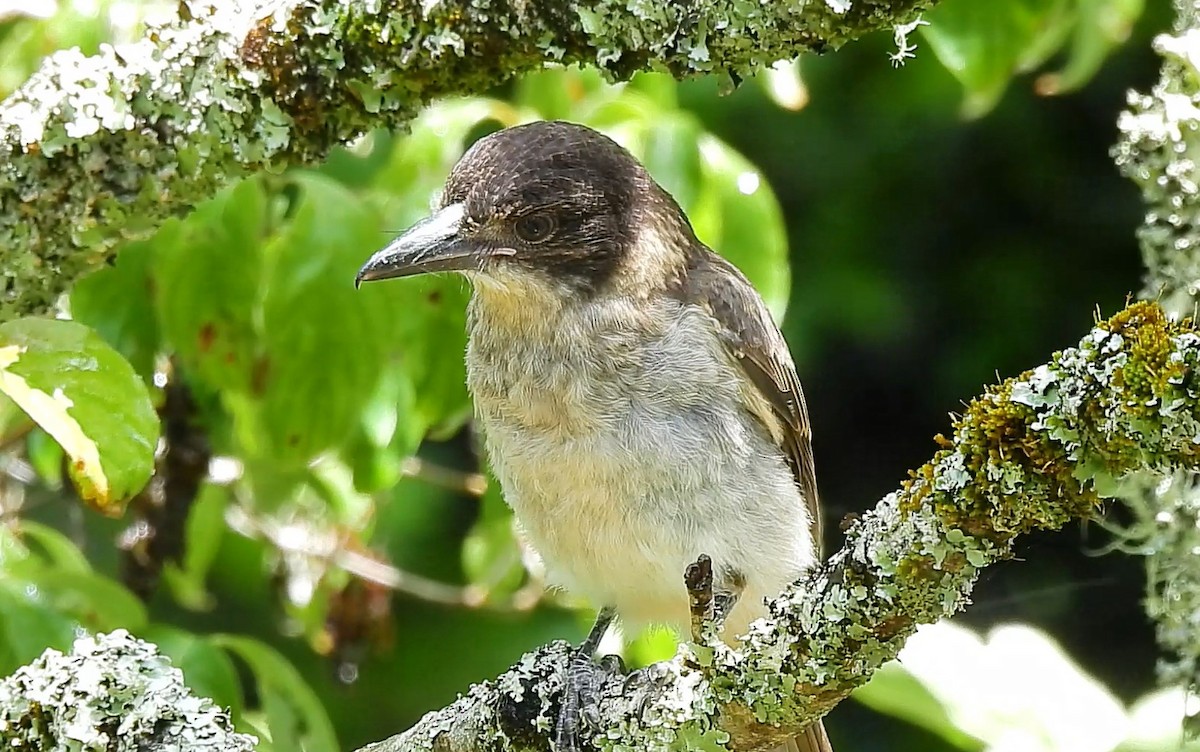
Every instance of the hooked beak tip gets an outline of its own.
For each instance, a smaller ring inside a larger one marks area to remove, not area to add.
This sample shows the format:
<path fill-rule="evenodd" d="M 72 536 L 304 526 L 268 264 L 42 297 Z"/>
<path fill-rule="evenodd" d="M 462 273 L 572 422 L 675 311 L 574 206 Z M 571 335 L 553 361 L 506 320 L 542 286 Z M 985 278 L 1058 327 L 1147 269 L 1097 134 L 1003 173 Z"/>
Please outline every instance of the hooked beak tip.
<path fill-rule="evenodd" d="M 357 290 L 363 282 L 401 277 L 440 271 L 456 271 L 464 269 L 468 263 L 474 263 L 474 250 L 460 239 L 458 234 L 464 211 L 462 204 L 451 204 L 412 226 L 385 248 L 375 253 L 359 270 L 354 281 Z"/>

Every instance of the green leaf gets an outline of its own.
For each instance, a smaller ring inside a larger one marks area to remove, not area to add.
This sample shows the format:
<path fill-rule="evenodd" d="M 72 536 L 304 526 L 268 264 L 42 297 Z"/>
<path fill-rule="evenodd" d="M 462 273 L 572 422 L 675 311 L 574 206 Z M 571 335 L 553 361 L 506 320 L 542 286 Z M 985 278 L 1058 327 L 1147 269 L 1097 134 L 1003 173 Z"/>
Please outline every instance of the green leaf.
<path fill-rule="evenodd" d="M 933 52 L 965 89 L 964 115 L 977 118 L 992 109 L 1003 94 L 1009 81 L 1016 72 L 1034 68 L 1060 47 L 1070 30 L 1071 17 L 1067 0 L 993 0 L 987 2 L 943 3 L 923 15 L 928 25 L 920 27 Z"/>
<path fill-rule="evenodd" d="M 26 438 L 26 451 L 27 457 L 42 482 L 52 489 L 57 490 L 61 489 L 64 452 L 57 442 L 43 430 L 35 427 Z"/>
<path fill-rule="evenodd" d="M 686 213 L 691 214 L 702 183 L 702 172 L 700 152 L 698 145 L 701 131 L 692 118 L 682 115 L 666 115 L 649 122 L 640 150 L 640 158 L 650 175 L 677 200 Z"/>
<path fill-rule="evenodd" d="M 414 398 L 407 375 L 397 368 L 385 368 L 374 393 L 364 408 L 359 426 L 348 443 L 343 447 L 342 458 L 353 470 L 355 487 L 370 494 L 393 487 L 401 478 L 403 459 L 416 451 L 424 433 L 424 425 L 415 426 L 416 421 L 409 419 L 413 412 Z"/>
<path fill-rule="evenodd" d="M 206 483 L 200 490 L 189 511 L 185 531 L 185 552 L 182 562 L 166 561 L 163 572 L 164 579 L 177 601 L 187 608 L 198 610 L 210 608 L 214 602 L 206 588 L 206 578 L 215 561 L 227 528 L 223 515 L 227 505 L 227 490 Z"/>
<path fill-rule="evenodd" d="M 513 527 L 513 516 L 511 510 L 503 500 L 499 483 L 493 478 L 489 478 L 487 489 L 480 501 L 481 505 L 479 517 L 464 541 L 462 551 L 464 573 L 472 584 L 482 587 L 489 596 L 497 593 L 508 594 L 514 591 L 521 585 L 525 575 L 525 570 L 520 546 Z"/>
<path fill-rule="evenodd" d="M 392 152 L 398 135 L 384 129 L 376 129 L 350 146 L 335 148 L 318 169 L 319 173 L 351 188 L 365 188 L 371 183 L 377 172 L 385 166 Z"/>
<path fill-rule="evenodd" d="M 169 658 L 174 666 L 182 671 L 187 686 L 198 696 L 211 698 L 217 705 L 230 709 L 235 718 L 242 714 L 242 699 L 236 670 L 228 654 L 206 638 L 165 624 L 152 624 L 141 630 L 138 636 L 157 645 L 161 652 Z"/>
<path fill-rule="evenodd" d="M 376 176 L 373 186 L 392 197 L 384 210 L 385 226 L 398 232 L 428 214 L 431 199 L 442 187 L 449 171 L 469 145 L 466 140 L 479 127 L 490 122 L 503 127 L 518 124 L 521 114 L 507 103 L 483 98 L 467 98 L 430 105 L 414 123 L 410 135 L 398 142 L 389 162 Z"/>
<path fill-rule="evenodd" d="M 667 628 L 651 626 L 645 629 L 626 645 L 625 652 L 626 658 L 631 666 L 647 666 L 656 662 L 668 660 L 674 656 L 678 648 L 679 639 L 673 631 Z"/>
<path fill-rule="evenodd" d="M 257 334 L 254 324 L 260 292 L 263 262 L 262 245 L 268 231 L 267 200 L 260 181 L 253 179 L 244 181 L 197 208 L 184 223 L 168 223 L 152 240 L 156 249 L 153 269 L 158 310 L 164 338 L 170 342 L 187 372 L 203 381 L 209 390 L 249 390 L 255 379 Z"/>
<path fill-rule="evenodd" d="M 1075 0 L 1074 18 L 1075 22 L 1067 63 L 1060 71 L 1043 76 L 1039 81 L 1039 89 L 1045 93 L 1056 94 L 1072 91 L 1081 87 L 1093 77 L 1110 52 L 1117 46 L 1125 42 L 1144 9 L 1144 0 Z"/>
<path fill-rule="evenodd" d="M 470 293 L 466 280 L 450 275 L 437 275 L 402 280 L 388 285 L 377 285 L 389 296 L 394 312 L 390 318 L 397 365 L 408 377 L 412 394 L 411 413 L 399 417 L 408 424 L 404 430 L 408 435 L 432 432 L 435 437 L 450 435 L 459 429 L 471 415 L 471 403 L 466 387 L 465 353 L 466 345 L 466 308 Z"/>
<path fill-rule="evenodd" d="M 119 514 L 124 500 L 141 490 L 151 476 L 160 425 L 145 384 L 126 360 L 89 328 L 75 322 L 43 319 L 21 319 L 0 324 L 0 390 L 14 400 L 22 409 L 62 446 L 70 460 L 68 471 L 82 499 L 106 514 Z"/>
<path fill-rule="evenodd" d="M 262 343 L 264 353 L 254 393 L 261 398 L 260 417 L 270 458 L 286 464 L 306 463 L 317 454 L 342 443 L 350 436 L 379 378 L 391 322 L 385 298 L 379 289 L 354 290 L 354 273 L 382 241 L 378 218 L 360 198 L 331 180 L 310 174 L 295 177 L 300 196 L 289 223 L 267 248 L 269 260 L 262 311 Z"/>
<path fill-rule="evenodd" d="M 213 644 L 233 653 L 248 665 L 256 681 L 256 694 L 266 715 L 271 735 L 271 744 L 276 749 L 298 752 L 336 752 L 338 745 L 333 727 L 320 700 L 306 683 L 300 673 L 280 654 L 266 644 L 246 637 L 219 634 L 209 637 Z"/>
<path fill-rule="evenodd" d="M 778 202 L 761 172 L 734 150 L 714 137 L 705 135 L 699 142 L 703 181 L 703 187 L 691 217 L 698 237 L 736 265 L 752 282 L 777 320 L 781 320 L 788 301 L 791 281 L 786 229 Z"/>
<path fill-rule="evenodd" d="M 21 666 L 30 663 L 49 647 L 67 651 L 73 642 L 76 625 L 74 621 L 47 604 L 30 599 L 16 588 L 24 588 L 24 583 L 0 583 L 0 614 L 4 615 L 0 622 L 0 676 L 6 676 Z"/>
<path fill-rule="evenodd" d="M 596 69 L 560 68 L 547 68 L 518 78 L 513 98 L 515 104 L 535 110 L 540 118 L 549 120 L 554 119 L 576 120 L 590 107 L 594 107 L 598 100 L 613 96 L 612 87 L 606 84 L 601 73 Z"/>
<path fill-rule="evenodd" d="M 74 617 L 83 626 L 92 631 L 109 631 L 119 628 L 124 628 L 134 631 L 141 629 L 147 621 L 147 612 L 142 602 L 121 584 L 104 576 L 91 572 L 46 569 L 26 578 L 38 593 L 37 597 L 53 607 L 56 612 Z"/>
<path fill-rule="evenodd" d="M 27 545 L 34 542 L 41 551 L 41 558 L 48 567 L 67 572 L 91 572 L 91 567 L 86 558 L 74 542 L 57 530 L 32 520 L 22 519 L 19 524 L 19 534 L 23 542 Z"/>
<path fill-rule="evenodd" d="M 935 734 L 958 749 L 972 751 L 982 749 L 982 743 L 955 725 L 942 704 L 919 680 L 897 663 L 893 662 L 885 665 L 875 672 L 867 684 L 855 690 L 852 696 L 859 702 L 878 712 L 901 719 Z"/>
<path fill-rule="evenodd" d="M 151 273 L 155 241 L 137 241 L 126 244 L 121 250 L 114 266 L 101 269 L 89 275 L 75 285 L 70 294 L 70 311 L 73 319 L 92 328 L 131 363 L 137 372 L 148 382 L 152 379 L 156 355 L 160 347 L 160 332 L 152 294 L 153 282 Z"/>
<path fill-rule="evenodd" d="M 668 112 L 677 108 L 679 83 L 676 79 L 667 73 L 651 72 L 642 71 L 635 74 L 621 94 L 628 97 L 628 92 L 634 91 L 638 93 L 649 102 L 653 102 L 657 109 Z"/>

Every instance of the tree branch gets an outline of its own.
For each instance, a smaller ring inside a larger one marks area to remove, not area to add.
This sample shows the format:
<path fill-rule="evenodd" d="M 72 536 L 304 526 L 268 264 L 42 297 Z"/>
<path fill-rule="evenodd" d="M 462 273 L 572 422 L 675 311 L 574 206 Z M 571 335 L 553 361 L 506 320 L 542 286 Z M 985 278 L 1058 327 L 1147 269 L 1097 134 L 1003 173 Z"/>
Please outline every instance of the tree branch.
<path fill-rule="evenodd" d="M 719 72 L 732 82 L 778 60 L 835 48 L 868 32 L 908 21 L 936 0 L 815 0 L 766 4 L 725 0 L 647 4 L 631 13 L 624 0 L 577 4 L 551 0 L 184 0 L 180 21 L 153 31 L 136 44 L 105 48 L 92 58 L 70 49 L 53 54 L 30 80 L 0 106 L 0 230 L 0 265 L 6 277 L 0 321 L 18 314 L 43 312 L 82 274 L 111 259 L 120 241 L 146 235 L 170 216 L 185 212 L 230 180 L 256 171 L 310 163 L 373 128 L 401 128 L 430 100 L 448 95 L 482 92 L 522 72 L 553 62 L 601 67 L 612 79 L 626 79 L 639 70 L 660 69 L 679 77 Z"/>
<path fill-rule="evenodd" d="M 183 676 L 152 644 L 137 640 L 122 629 L 107 635 L 77 639 L 70 655 L 47 649 L 39 659 L 0 682 L 0 742 L 8 750 L 41 750 L 64 749 L 115 752 L 171 752 L 182 750 L 205 752 L 249 752 L 257 741 L 251 736 L 235 733 L 227 713 L 214 706 L 211 700 L 194 697 L 184 684 Z"/>
<path fill-rule="evenodd" d="M 1138 303 L 1096 327 L 1076 347 L 1057 354 L 1048 364 L 987 390 L 955 423 L 953 437 L 897 491 L 849 526 L 844 548 L 772 603 L 769 618 L 753 625 L 747 641 L 735 650 L 714 639 L 701 646 L 686 645 L 674 660 L 605 687 L 599 725 L 602 744 L 617 749 L 654 750 L 726 742 L 737 750 L 768 749 L 823 715 L 895 655 L 917 625 L 948 617 L 964 606 L 981 569 L 1011 556 L 1016 536 L 1035 529 L 1056 529 L 1071 520 L 1089 518 L 1118 487 L 1117 480 L 1135 474 L 1198 469 L 1200 461 L 1200 337 L 1190 323 L 1174 323 L 1154 304 Z M 568 648 L 558 643 L 531 653 L 494 682 L 479 685 L 452 706 L 430 714 L 408 731 L 361 752 L 469 751 L 499 748 L 545 748 L 557 707 Z"/>

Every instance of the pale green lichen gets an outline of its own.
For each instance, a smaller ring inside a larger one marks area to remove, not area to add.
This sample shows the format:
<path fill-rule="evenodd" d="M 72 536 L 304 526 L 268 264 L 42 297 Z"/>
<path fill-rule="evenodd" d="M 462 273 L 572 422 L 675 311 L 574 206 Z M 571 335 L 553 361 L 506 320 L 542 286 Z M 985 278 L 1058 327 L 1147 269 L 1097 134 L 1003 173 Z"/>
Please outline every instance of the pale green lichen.
<path fill-rule="evenodd" d="M 1122 172 L 1141 187 L 1147 210 L 1139 235 L 1147 271 L 1143 296 L 1156 299 L 1175 316 L 1195 314 L 1200 286 L 1200 171 L 1195 156 L 1200 148 L 1200 4 L 1192 0 L 1176 0 L 1174 32 L 1157 37 L 1154 46 L 1164 59 L 1160 79 L 1149 94 L 1129 93 L 1129 109 L 1120 116 L 1121 138 L 1112 153 Z M 1159 666 L 1160 681 L 1167 686 L 1184 685 L 1194 694 L 1200 693 L 1200 531 L 1200 474 L 1172 470 L 1168 462 L 1119 490 L 1136 521 L 1116 528 L 1124 550 L 1146 557 L 1147 577 L 1146 613 L 1155 621 L 1158 641 L 1163 653 Z M 1187 397 L 1195 393 L 1194 364 L 1180 346 L 1195 347 L 1197 335 L 1185 332 L 1168 344 L 1159 340 L 1152 362 L 1135 364 L 1143 374 L 1131 386 L 1145 390 L 1145 384 L 1168 384 L 1172 391 L 1140 407 L 1150 414 L 1128 427 L 1145 437 L 1158 427 L 1159 417 L 1166 421 L 1170 435 L 1163 440 L 1189 439 L 1194 446 L 1200 443 L 1200 413 Z M 1200 734 L 1200 718 L 1189 718 L 1189 731 Z M 1148 442 L 1144 448 L 1153 458 L 1156 448 Z"/>
<path fill-rule="evenodd" d="M 1156 635 L 1162 654 L 1158 666 L 1159 680 L 1165 686 L 1186 686 L 1195 695 L 1200 687 L 1200 641 L 1196 638 L 1200 621 L 1200 524 L 1200 475 L 1179 472 L 1170 475 L 1144 474 L 1122 494 L 1127 506 L 1134 513 L 1134 521 L 1116 530 L 1125 552 L 1146 557 L 1147 585 L 1145 608 L 1147 614 L 1155 623 Z M 1200 731 L 1200 718 L 1194 715 L 1188 718 L 1189 731 L 1194 734 Z"/>
<path fill-rule="evenodd" d="M 1058 527 L 1072 519 L 1091 516 L 1101 495 L 1095 475 L 1122 477 L 1134 472 L 1197 467 L 1200 443 L 1193 417 L 1200 411 L 1200 340 L 1189 323 L 1173 322 L 1154 304 L 1138 303 L 1098 326 L 1075 347 L 1058 354 L 1045 366 L 994 388 L 971 404 L 956 423 L 953 441 L 911 479 L 903 491 L 890 495 L 849 529 L 844 550 L 772 606 L 773 623 L 756 624 L 744 649 L 733 651 L 716 644 L 721 704 L 744 704 L 769 721 L 814 717 L 869 677 L 875 667 L 892 658 L 915 625 L 950 616 L 964 606 L 980 569 L 1011 555 L 1014 536 L 1029 529 Z M 779 692 L 771 676 L 790 676 L 800 690 L 793 695 Z M 779 649 L 788 646 L 783 662 Z"/>
<path fill-rule="evenodd" d="M 184 0 L 185 20 L 150 31 L 144 39 L 87 57 L 68 50 L 51 55 L 37 74 L 0 106 L 0 147 L 8 157 L 0 163 L 0 256 L 5 278 L 0 317 L 49 310 L 58 295 L 83 274 L 110 259 L 121 241 L 149 233 L 169 216 L 185 212 L 230 180 L 252 172 L 312 162 L 373 128 L 401 128 L 433 98 L 484 91 L 520 73 L 552 62 L 600 67 L 610 79 L 625 79 L 638 70 L 661 69 L 680 77 L 719 73 L 729 82 L 804 51 L 831 50 L 865 33 L 906 23 L 935 0 L 833 0 L 763 4 L 755 0 L 718 0 L 690 5 L 627 0 L 602 0 L 577 13 L 559 5 L 474 0 L 404 3 L 394 0 L 350 4 L 336 0 Z"/>
<path fill-rule="evenodd" d="M 182 674 L 153 646 L 121 630 L 105 635 L 78 638 L 69 656 L 52 649 L 0 683 L 0 748 L 10 750 L 122 752 L 249 751 L 257 744 L 254 737 L 234 732 L 228 714 L 207 699 L 194 697 L 184 684 Z"/>
<path fill-rule="evenodd" d="M 1191 314 L 1200 286 L 1200 196 L 1195 155 L 1200 147 L 1200 22 L 1200 11 L 1191 0 L 1176 0 L 1175 33 L 1157 36 L 1153 46 L 1164 58 L 1161 78 L 1149 94 L 1129 92 L 1127 109 L 1117 121 L 1122 135 L 1112 154 L 1121 172 L 1140 186 L 1147 209 L 1144 222 L 1138 232 L 1147 271 L 1143 297 L 1159 300 L 1173 314 Z"/>

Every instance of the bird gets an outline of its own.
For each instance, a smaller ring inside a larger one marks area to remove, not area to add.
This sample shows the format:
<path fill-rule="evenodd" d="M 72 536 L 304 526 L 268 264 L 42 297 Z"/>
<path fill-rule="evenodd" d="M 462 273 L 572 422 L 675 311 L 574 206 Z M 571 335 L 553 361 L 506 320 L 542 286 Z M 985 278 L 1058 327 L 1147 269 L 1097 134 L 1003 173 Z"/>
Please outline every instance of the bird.
<path fill-rule="evenodd" d="M 738 268 L 701 242 L 678 203 L 628 150 L 593 128 L 565 121 L 537 121 L 498 130 L 476 141 L 452 168 L 433 212 L 367 259 L 354 283 L 439 272 L 457 272 L 469 279 L 467 382 L 489 462 L 525 540 L 544 563 L 547 581 L 601 605 L 595 625 L 577 652 L 589 665 L 607 628 L 618 618 L 626 629 L 663 623 L 687 635 L 691 616 L 682 572 L 702 555 L 709 556 L 723 612 L 722 635 L 729 640 L 766 612 L 765 602 L 820 560 L 820 509 L 807 404 L 788 347 L 761 296 Z M 555 735 L 555 749 L 574 748 L 579 698 L 569 688 Z M 779 749 L 833 752 L 820 720 Z"/>

